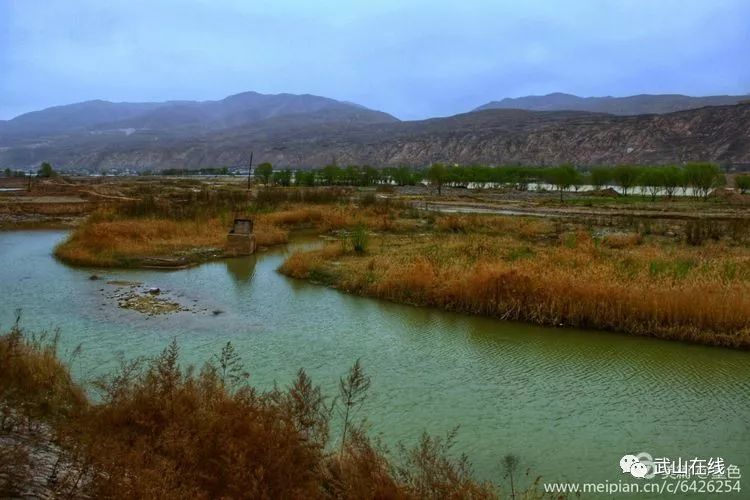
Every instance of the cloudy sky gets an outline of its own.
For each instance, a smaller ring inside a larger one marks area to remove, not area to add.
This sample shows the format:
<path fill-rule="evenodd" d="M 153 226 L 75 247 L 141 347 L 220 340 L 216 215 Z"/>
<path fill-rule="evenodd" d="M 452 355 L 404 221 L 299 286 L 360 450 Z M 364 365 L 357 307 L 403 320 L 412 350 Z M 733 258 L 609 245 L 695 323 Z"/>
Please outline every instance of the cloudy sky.
<path fill-rule="evenodd" d="M 99 98 L 117 101 L 184 99 L 216 99 L 242 91 L 309 93 L 352 101 L 408 119 L 459 113 L 500 98 L 559 91 L 585 95 L 628 95 L 638 93 L 733 94 L 750 93 L 750 0 L 558 0 L 537 1 L 465 0 L 340 0 L 0 0 L 0 120 L 49 106 Z"/>

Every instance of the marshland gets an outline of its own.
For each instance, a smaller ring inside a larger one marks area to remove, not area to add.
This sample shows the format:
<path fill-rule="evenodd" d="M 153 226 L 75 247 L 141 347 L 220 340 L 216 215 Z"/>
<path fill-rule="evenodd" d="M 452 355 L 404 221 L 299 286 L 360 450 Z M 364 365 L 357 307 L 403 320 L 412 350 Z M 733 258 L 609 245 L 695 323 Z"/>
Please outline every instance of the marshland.
<path fill-rule="evenodd" d="M 227 500 L 511 500 L 637 498 L 747 498 L 750 444 L 750 67 L 747 62 L 750 2 L 619 0 L 426 2 L 251 2 L 239 0 L 0 1 L 0 499 Z"/>
<path fill-rule="evenodd" d="M 60 465 L 79 490 L 102 494 L 126 487 L 135 495 L 231 494 L 236 485 L 258 484 L 258 495 L 434 497 L 509 496 L 509 463 L 517 486 L 530 498 L 544 495 L 539 482 L 584 474 L 606 481 L 612 467 L 580 462 L 581 453 L 607 454 L 637 445 L 676 454 L 690 447 L 714 450 L 741 465 L 748 464 L 744 412 L 750 399 L 747 364 L 750 263 L 745 196 L 730 177 L 704 194 L 615 194 L 603 185 L 592 191 L 530 189 L 513 183 L 472 190 L 454 181 L 419 180 L 418 171 L 406 170 L 412 176 L 401 182 L 335 180 L 317 171 L 311 185 L 298 185 L 273 172 L 248 186 L 245 178 L 176 176 L 125 178 L 49 178 L 3 194 L 8 231 L 0 233 L 0 252 L 10 265 L 2 269 L 4 347 L 19 361 L 3 372 L 4 394 L 30 413 L 5 415 L 8 429 L 42 424 L 58 435 Z M 291 470 L 250 446 L 239 456 L 270 470 L 262 481 L 256 468 L 236 484 L 221 477 L 238 477 L 239 469 L 216 470 L 201 453 L 236 459 L 240 444 L 261 437 L 270 439 Z M 235 217 L 252 218 L 259 249 L 253 256 L 226 257 L 227 233 Z M 368 387 L 351 420 L 342 416 L 342 390 L 357 359 Z M 177 306 L 168 313 L 126 306 L 132 295 Z M 277 440 L 268 419 L 285 422 L 305 439 L 292 442 Z M 15 385 L 30 372 L 45 373 L 20 389 Z M 230 385 L 227 348 L 236 360 Z"/>
<path fill-rule="evenodd" d="M 432 167 L 425 172 L 330 166 L 320 171 L 290 172 L 258 167 L 253 188 L 234 181 L 208 182 L 199 180 L 135 181 L 103 185 L 112 192 L 107 196 L 55 251 L 55 256 L 69 265 L 109 267 L 183 267 L 226 256 L 226 231 L 235 217 L 253 218 L 257 245 L 263 249 L 286 243 L 293 232 L 303 230 L 330 240 L 323 248 L 293 253 L 280 268 L 280 272 L 355 293 L 409 304 L 553 326 L 574 326 L 742 348 L 750 346 L 750 262 L 747 250 L 750 226 L 746 215 L 745 174 L 733 176 L 734 189 L 726 189 L 727 177 L 711 164 L 691 164 L 685 167 L 634 167 L 594 168 L 585 174 L 596 191 L 570 192 L 585 176 L 572 166 L 539 169 L 504 167 Z M 555 184 L 557 193 L 528 192 L 530 182 Z M 472 183 L 501 183 L 494 189 L 466 189 Z M 652 195 L 624 201 L 638 186 Z M 614 181 L 622 193 L 602 187 Z"/>

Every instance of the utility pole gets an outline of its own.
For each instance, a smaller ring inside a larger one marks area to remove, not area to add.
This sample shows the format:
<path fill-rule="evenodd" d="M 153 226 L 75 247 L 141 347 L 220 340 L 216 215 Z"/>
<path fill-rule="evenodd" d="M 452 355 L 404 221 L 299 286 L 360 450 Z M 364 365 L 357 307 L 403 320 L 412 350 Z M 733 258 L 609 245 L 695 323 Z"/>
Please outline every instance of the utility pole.
<path fill-rule="evenodd" d="M 252 167 L 253 157 L 253 153 L 251 150 L 250 162 L 249 160 L 248 171 L 248 177 L 247 188 L 249 191 L 251 184 L 251 177 Z"/>

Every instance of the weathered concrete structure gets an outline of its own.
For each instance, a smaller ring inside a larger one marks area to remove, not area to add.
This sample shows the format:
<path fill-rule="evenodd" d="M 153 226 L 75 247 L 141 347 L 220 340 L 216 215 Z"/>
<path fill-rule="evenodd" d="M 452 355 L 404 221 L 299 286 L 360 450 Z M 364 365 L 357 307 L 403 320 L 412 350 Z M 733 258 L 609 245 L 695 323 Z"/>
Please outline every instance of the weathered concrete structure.
<path fill-rule="evenodd" d="M 244 219 L 236 218 L 234 222 L 233 226 L 228 235 L 227 240 L 227 254 L 235 256 L 246 255 L 250 255 L 254 253 L 256 248 L 256 240 L 253 231 L 253 221 L 250 219 Z"/>

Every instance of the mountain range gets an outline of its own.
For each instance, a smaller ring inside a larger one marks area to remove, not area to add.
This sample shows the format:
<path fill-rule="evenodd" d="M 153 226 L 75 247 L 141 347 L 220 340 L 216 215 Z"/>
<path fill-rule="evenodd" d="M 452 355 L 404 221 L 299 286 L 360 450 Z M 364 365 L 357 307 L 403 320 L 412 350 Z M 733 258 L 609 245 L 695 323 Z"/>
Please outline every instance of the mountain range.
<path fill-rule="evenodd" d="M 662 163 L 693 161 L 714 161 L 726 164 L 750 163 L 750 104 L 742 102 L 746 96 L 720 96 L 697 98 L 682 96 L 634 96 L 626 98 L 581 98 L 564 94 L 507 99 L 459 115 L 415 121 L 400 121 L 391 115 L 352 103 L 317 96 L 287 94 L 267 95 L 247 91 L 218 101 L 178 101 L 135 103 L 92 101 L 45 109 L 0 122 L 0 167 L 29 168 L 49 160 L 56 168 L 81 170 L 191 168 L 245 165 L 252 150 L 256 161 L 268 161 L 279 167 L 307 167 L 327 164 L 424 165 L 434 162 L 548 164 L 571 161 L 579 164 Z"/>
<path fill-rule="evenodd" d="M 9 121 L 0 121 L 0 135 L 13 138 L 38 137 L 52 134 L 86 132 L 90 133 L 129 130 L 150 130 L 186 134 L 212 131 L 235 127 L 283 116 L 297 116 L 300 120 L 370 123 L 398 121 L 395 117 L 354 104 L 318 96 L 286 94 L 266 95 L 254 92 L 244 92 L 216 101 L 176 101 L 133 103 L 96 100 L 50 108 L 21 115 Z"/>
<path fill-rule="evenodd" d="M 697 97 L 675 94 L 665 94 L 655 95 L 645 94 L 623 97 L 581 97 L 574 95 L 562 93 L 554 93 L 541 96 L 528 96 L 516 98 L 506 98 L 500 101 L 492 101 L 475 109 L 475 111 L 491 109 L 521 109 L 535 111 L 575 110 L 620 115 L 658 114 L 667 113 L 709 106 L 731 105 L 750 100 L 750 94 L 734 96 L 724 95 Z"/>

